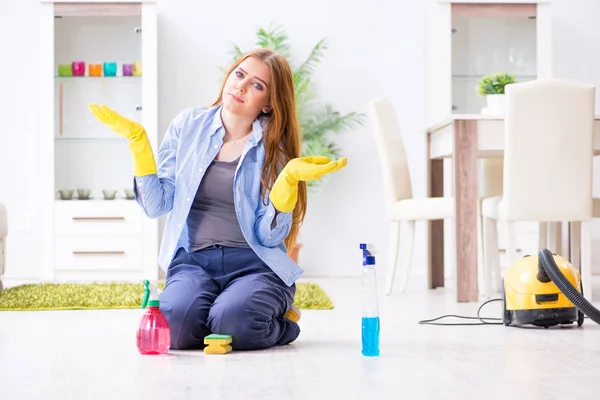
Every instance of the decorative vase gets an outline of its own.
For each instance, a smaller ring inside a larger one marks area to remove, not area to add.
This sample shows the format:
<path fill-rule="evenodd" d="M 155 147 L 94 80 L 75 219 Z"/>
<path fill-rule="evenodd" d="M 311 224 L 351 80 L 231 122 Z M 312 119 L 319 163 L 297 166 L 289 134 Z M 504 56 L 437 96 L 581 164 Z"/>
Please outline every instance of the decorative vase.
<path fill-rule="evenodd" d="M 481 110 L 483 114 L 494 115 L 504 115 L 505 111 L 505 94 L 494 94 L 492 95 L 486 95 L 486 99 L 487 107 Z"/>
<path fill-rule="evenodd" d="M 73 62 L 72 63 L 72 75 L 75 76 L 85 76 L 85 62 L 81 61 L 75 61 Z"/>
<path fill-rule="evenodd" d="M 133 76 L 133 64 L 123 64 L 122 67 L 123 76 Z"/>
<path fill-rule="evenodd" d="M 142 76 L 142 63 L 140 62 L 134 62 L 133 65 L 133 76 L 140 77 L 138 76 Z"/>
<path fill-rule="evenodd" d="M 102 65 L 100 64 L 90 64 L 88 67 L 88 72 L 89 76 L 102 76 Z"/>
<path fill-rule="evenodd" d="M 117 64 L 114 62 L 105 62 L 104 65 L 104 76 L 109 76 L 113 77 L 116 76 L 117 68 Z"/>
<path fill-rule="evenodd" d="M 58 75 L 62 77 L 63 76 L 72 76 L 72 65 L 70 64 L 59 64 L 58 69 Z"/>

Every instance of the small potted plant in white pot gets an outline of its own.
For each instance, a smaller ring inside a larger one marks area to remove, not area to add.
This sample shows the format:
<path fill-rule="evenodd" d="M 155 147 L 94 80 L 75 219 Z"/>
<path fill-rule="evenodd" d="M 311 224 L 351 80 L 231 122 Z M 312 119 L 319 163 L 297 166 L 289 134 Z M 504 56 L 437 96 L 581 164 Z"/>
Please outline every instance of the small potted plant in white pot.
<path fill-rule="evenodd" d="M 497 72 L 485 76 L 479 81 L 477 89 L 480 95 L 485 96 L 487 107 L 481 110 L 483 114 L 504 114 L 505 107 L 505 86 L 516 82 L 514 75 L 502 72 Z"/>

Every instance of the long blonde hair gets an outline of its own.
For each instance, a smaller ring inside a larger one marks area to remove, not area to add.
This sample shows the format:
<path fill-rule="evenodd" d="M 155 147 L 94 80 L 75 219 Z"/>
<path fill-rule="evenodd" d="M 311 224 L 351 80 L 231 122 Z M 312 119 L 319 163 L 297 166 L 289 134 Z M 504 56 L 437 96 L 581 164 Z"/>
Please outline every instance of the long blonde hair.
<path fill-rule="evenodd" d="M 301 157 L 301 134 L 296 107 L 293 76 L 290 66 L 285 57 L 270 49 L 258 48 L 243 55 L 231 65 L 227 73 L 226 78 L 248 57 L 254 57 L 264 63 L 269 67 L 271 78 L 268 103 L 272 109 L 262 117 L 267 119 L 266 129 L 263 136 L 264 146 L 266 155 L 261 178 L 263 198 L 267 190 L 271 189 L 279 173 L 290 159 Z M 300 227 L 305 217 L 307 205 L 307 191 L 306 182 L 300 181 L 298 185 L 298 200 L 293 211 L 293 220 L 291 230 L 285 240 L 285 244 L 289 252 L 295 244 Z M 222 104 L 222 97 L 226 79 L 224 79 L 218 98 L 211 106 L 216 106 Z"/>

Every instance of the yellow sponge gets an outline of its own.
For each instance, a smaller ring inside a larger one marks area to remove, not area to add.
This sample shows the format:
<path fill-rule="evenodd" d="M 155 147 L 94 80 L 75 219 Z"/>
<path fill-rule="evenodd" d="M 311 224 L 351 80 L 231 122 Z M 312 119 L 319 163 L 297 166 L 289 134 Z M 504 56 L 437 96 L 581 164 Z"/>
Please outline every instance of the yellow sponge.
<path fill-rule="evenodd" d="M 232 347 L 229 345 L 232 341 L 231 335 L 212 334 L 205 337 L 204 344 L 209 345 L 203 349 L 206 354 L 225 354 L 232 351 Z"/>

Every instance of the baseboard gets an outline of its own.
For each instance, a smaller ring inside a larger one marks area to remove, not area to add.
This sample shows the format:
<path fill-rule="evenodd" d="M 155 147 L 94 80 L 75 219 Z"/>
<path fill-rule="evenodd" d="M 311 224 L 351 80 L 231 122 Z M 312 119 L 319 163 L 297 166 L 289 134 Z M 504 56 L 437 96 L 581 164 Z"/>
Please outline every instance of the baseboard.
<path fill-rule="evenodd" d="M 8 276 L 3 276 L 2 279 L 1 278 L 4 288 L 8 288 L 29 284 L 38 284 L 42 282 L 38 279 L 32 278 L 14 277 Z"/>

